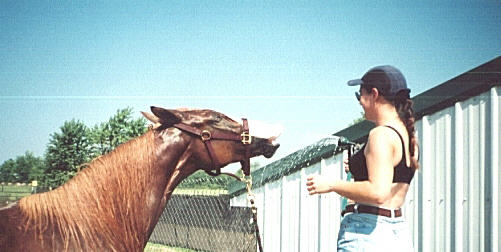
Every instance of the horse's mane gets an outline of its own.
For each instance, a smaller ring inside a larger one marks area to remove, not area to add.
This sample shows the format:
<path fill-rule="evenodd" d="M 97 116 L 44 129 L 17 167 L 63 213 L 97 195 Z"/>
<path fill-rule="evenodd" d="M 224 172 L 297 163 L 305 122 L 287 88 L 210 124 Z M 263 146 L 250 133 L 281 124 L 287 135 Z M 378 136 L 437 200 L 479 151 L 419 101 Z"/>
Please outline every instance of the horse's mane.
<path fill-rule="evenodd" d="M 154 134 L 151 130 L 141 136 L 123 144 L 108 154 L 97 158 L 71 180 L 57 189 L 46 193 L 31 195 L 20 200 L 19 206 L 25 218 L 24 229 L 34 225 L 36 235 L 47 235 L 59 237 L 63 242 L 62 246 L 66 251 L 72 243 L 76 243 L 76 247 L 80 247 L 84 250 L 92 250 L 97 247 L 105 246 L 115 251 L 131 251 L 144 244 L 143 237 L 137 234 L 137 230 L 145 230 L 151 219 L 143 218 L 147 203 L 147 182 L 156 174 L 152 173 L 153 167 L 156 163 Z M 117 242 L 116 237 L 125 237 Z"/>

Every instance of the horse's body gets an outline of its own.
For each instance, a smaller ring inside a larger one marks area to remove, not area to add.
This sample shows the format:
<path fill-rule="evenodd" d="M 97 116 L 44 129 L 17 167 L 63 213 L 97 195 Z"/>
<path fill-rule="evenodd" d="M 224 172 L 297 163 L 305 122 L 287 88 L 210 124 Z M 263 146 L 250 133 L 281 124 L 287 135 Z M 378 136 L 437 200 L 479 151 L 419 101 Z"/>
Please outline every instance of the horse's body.
<path fill-rule="evenodd" d="M 212 165 L 211 157 L 200 139 L 170 126 L 176 123 L 182 123 L 203 129 L 239 133 L 242 129 L 239 124 L 223 115 L 210 110 L 190 111 L 177 111 L 152 108 L 155 116 L 149 114 L 148 118 L 156 123 L 156 127 L 145 134 L 122 145 L 112 152 L 93 161 L 81 172 L 66 184 L 50 192 L 30 196 L 0 209 L 0 251 L 142 251 L 175 187 L 185 178 L 195 171 Z M 214 151 L 221 166 L 243 160 L 244 147 L 239 143 L 228 141 L 214 141 Z M 250 146 L 251 156 L 264 155 L 270 157 L 279 146 L 272 145 L 267 139 L 257 138 Z"/>

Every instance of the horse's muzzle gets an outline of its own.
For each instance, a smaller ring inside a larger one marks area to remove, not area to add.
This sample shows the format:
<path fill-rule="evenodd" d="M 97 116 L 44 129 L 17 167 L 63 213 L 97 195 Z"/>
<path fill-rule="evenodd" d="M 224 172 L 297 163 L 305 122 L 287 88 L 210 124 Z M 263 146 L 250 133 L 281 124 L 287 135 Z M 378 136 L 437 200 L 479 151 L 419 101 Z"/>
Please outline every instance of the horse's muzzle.
<path fill-rule="evenodd" d="M 277 144 L 273 145 L 265 147 L 266 150 L 264 151 L 263 156 L 267 158 L 271 158 L 275 153 L 276 151 L 280 146 L 280 144 Z"/>
<path fill-rule="evenodd" d="M 271 158 L 275 153 L 278 148 L 279 148 L 280 144 L 274 144 L 270 141 L 267 139 L 255 137 L 253 139 L 253 147 L 251 147 L 251 156 L 253 157 L 257 156 L 262 155 L 267 158 Z"/>

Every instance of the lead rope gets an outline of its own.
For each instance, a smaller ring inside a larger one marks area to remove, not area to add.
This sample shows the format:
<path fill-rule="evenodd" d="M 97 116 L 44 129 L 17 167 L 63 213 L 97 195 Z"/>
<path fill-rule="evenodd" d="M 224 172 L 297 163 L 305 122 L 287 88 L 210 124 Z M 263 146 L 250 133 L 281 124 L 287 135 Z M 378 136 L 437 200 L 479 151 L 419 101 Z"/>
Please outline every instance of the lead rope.
<path fill-rule="evenodd" d="M 250 178 L 246 179 L 245 176 L 244 174 L 240 180 L 246 183 L 247 195 L 248 193 L 247 198 L 250 204 L 251 204 L 252 218 L 255 228 L 256 237 L 259 249 L 260 252 L 263 252 L 262 242 L 261 239 L 258 225 L 257 212 L 257 208 L 255 205 L 255 196 L 252 192 L 252 176 L 247 176 Z"/>

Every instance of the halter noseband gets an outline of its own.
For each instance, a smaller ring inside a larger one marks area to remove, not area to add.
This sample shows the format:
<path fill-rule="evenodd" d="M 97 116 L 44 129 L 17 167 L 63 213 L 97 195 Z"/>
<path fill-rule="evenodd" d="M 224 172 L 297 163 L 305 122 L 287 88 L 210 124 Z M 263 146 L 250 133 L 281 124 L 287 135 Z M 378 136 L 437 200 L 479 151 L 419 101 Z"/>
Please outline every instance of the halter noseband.
<path fill-rule="evenodd" d="M 236 133 L 231 133 L 216 131 L 201 130 L 186 124 L 180 123 L 174 124 L 173 127 L 188 133 L 199 136 L 205 145 L 212 162 L 212 169 L 208 170 L 204 169 L 206 173 L 212 176 L 216 176 L 221 174 L 221 164 L 218 160 L 211 142 L 212 139 L 219 140 L 225 140 L 241 142 L 245 147 L 245 158 L 241 162 L 243 172 L 246 176 L 250 176 L 250 145 L 252 141 L 249 131 L 248 122 L 246 118 L 242 118 L 243 122 L 243 131 L 240 135 Z M 216 171 L 215 173 L 210 170 L 215 169 Z"/>

